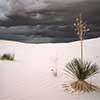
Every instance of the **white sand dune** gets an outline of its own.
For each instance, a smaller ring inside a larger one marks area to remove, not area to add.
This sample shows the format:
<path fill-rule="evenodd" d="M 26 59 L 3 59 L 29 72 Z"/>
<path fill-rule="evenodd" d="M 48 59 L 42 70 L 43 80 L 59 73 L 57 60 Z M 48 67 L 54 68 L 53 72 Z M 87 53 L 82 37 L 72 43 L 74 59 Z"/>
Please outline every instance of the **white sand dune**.
<path fill-rule="evenodd" d="M 100 93 L 96 93 L 94 92 L 89 94 L 87 93 L 76 94 L 74 93 L 65 92 L 63 88 L 62 89 L 62 84 L 67 83 L 68 83 L 73 80 L 72 79 L 65 75 L 63 70 L 65 66 L 65 64 L 69 61 L 74 57 L 80 57 L 80 42 L 52 44 L 28 44 L 16 42 L 1 40 L 0 41 L 0 54 L 7 53 L 14 53 L 15 55 L 15 61 L 11 62 L 12 61 L 0 61 L 0 100 L 91 100 L 100 100 Z M 84 59 L 89 60 L 95 62 L 100 66 L 100 38 L 96 38 L 96 39 L 85 40 L 84 43 Z M 100 74 L 99 74 L 88 80 L 88 81 L 100 86 Z M 56 57 L 58 59 L 57 62 L 58 76 L 54 77 L 52 72 L 51 69 L 55 67 L 52 66 L 55 65 L 55 61 Z"/>

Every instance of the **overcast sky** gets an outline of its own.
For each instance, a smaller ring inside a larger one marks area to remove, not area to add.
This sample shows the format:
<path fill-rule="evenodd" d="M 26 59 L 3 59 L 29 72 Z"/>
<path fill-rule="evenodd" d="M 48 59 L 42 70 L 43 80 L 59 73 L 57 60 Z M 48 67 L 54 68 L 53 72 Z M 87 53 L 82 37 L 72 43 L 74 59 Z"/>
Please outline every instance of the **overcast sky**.
<path fill-rule="evenodd" d="M 52 8 L 52 9 L 56 7 L 56 9 L 59 8 L 66 6 L 69 6 L 69 4 L 73 4 L 79 2 L 86 1 L 87 2 L 88 1 L 93 2 L 94 1 L 95 2 L 100 0 L 0 0 L 0 21 L 1 19 L 4 20 L 8 18 L 5 16 L 12 14 L 13 12 L 13 14 L 17 12 L 25 13 L 26 12 L 34 11 L 43 9 Z"/>
<path fill-rule="evenodd" d="M 66 4 L 66 5 L 70 3 L 73 3 L 82 1 L 84 0 L 0 0 L 0 19 L 4 20 L 8 18 L 5 16 L 11 13 L 16 13 L 16 11 L 20 10 L 24 12 L 27 11 L 32 11 L 36 10 L 45 9 L 49 7 L 52 7 L 50 8 L 54 7 L 54 3 L 56 7 L 60 4 L 61 5 Z"/>
<path fill-rule="evenodd" d="M 0 32 L 0 38 L 5 38 L 4 34 L 2 33 L 15 33 L 13 34 L 21 33 L 19 34 L 24 33 L 45 33 L 50 35 L 51 33 L 64 34 L 64 36 L 68 34 L 69 36 L 69 32 L 72 33 L 73 33 L 73 24 L 74 20 L 76 17 L 80 12 L 83 14 L 83 18 L 86 20 L 87 20 L 91 32 L 100 32 L 100 0 L 0 0 Z M 42 10 L 42 12 L 38 12 L 38 11 Z M 9 37 L 11 40 L 11 35 Z M 31 12 L 32 13 L 27 13 L 27 12 Z M 1 20 L 5 20 L 3 21 L 1 21 Z M 34 12 L 35 10 L 36 12 Z M 65 9 L 62 9 L 63 8 Z M 58 10 L 55 10 L 56 9 Z M 19 16 L 16 16 L 17 15 Z M 8 16 L 10 17 L 7 17 Z M 7 19 L 9 20 L 6 20 Z"/>

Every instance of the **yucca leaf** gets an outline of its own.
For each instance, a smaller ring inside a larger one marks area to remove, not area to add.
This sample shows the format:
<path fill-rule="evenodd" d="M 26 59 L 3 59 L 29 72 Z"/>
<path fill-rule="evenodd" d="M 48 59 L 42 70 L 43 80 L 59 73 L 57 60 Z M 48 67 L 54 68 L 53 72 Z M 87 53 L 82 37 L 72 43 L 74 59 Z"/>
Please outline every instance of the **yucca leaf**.
<path fill-rule="evenodd" d="M 67 73 L 68 73 L 80 80 L 84 80 L 98 73 L 99 73 L 99 67 L 95 64 L 90 63 L 92 62 L 84 62 L 86 61 L 82 62 L 81 59 L 75 59 L 77 58 L 73 59 L 70 63 L 66 64 L 65 68 L 67 69 L 63 70 Z"/>

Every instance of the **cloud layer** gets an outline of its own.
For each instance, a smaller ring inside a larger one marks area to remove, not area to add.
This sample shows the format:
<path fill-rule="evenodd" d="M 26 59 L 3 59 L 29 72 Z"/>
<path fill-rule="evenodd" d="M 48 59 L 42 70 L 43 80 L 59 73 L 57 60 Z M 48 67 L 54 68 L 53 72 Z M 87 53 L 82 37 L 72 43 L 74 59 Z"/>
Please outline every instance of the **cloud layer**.
<path fill-rule="evenodd" d="M 56 8 L 54 7 L 59 8 L 59 5 L 61 5 L 61 7 L 64 7 L 62 6 L 70 3 L 73 3 L 81 1 L 84 1 L 82 0 L 0 0 L 0 19 L 4 20 L 7 19 L 7 15 L 13 14 L 17 14 L 16 13 L 20 15 L 25 15 L 27 11 L 28 12 L 34 11 L 50 8 Z"/>

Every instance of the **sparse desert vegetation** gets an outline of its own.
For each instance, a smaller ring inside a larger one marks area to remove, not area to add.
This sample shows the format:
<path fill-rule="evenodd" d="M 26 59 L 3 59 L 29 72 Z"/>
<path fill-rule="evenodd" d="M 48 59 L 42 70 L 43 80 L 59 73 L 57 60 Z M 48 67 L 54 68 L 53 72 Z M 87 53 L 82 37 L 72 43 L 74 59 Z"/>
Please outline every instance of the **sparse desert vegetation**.
<path fill-rule="evenodd" d="M 0 60 L 5 60 L 14 61 L 15 59 L 15 55 L 13 54 L 8 53 L 4 53 L 4 54 L 0 56 Z"/>
<path fill-rule="evenodd" d="M 67 43 L 51 44 L 53 43 L 47 44 L 29 44 L 11 41 L 0 40 L 0 52 L 1 56 L 5 53 L 14 53 L 16 56 L 13 58 L 17 61 L 12 62 L 0 60 L 0 90 L 1 88 L 0 100 L 67 100 L 65 99 L 74 100 L 89 100 L 91 97 L 91 100 L 99 100 L 100 96 L 99 92 L 92 92 L 88 93 L 88 92 L 85 93 L 81 92 L 77 95 L 76 96 L 77 92 L 71 93 L 70 92 L 72 91 L 64 91 L 64 88 L 62 88 L 62 84 L 65 84 L 72 85 L 74 89 L 75 84 L 77 84 L 77 86 L 80 86 L 79 89 L 84 88 L 83 86 L 84 85 L 78 85 L 81 83 L 85 84 L 84 86 L 87 86 L 87 83 L 90 87 L 90 84 L 100 87 L 100 73 L 96 74 L 97 75 L 92 74 L 90 74 L 94 76 L 92 77 L 89 75 L 88 81 L 87 79 L 85 80 L 80 81 L 76 80 L 72 80 L 69 76 L 64 74 L 65 64 L 71 63 L 71 62 L 74 57 L 76 58 L 80 58 L 80 41 L 75 42 L 71 43 Z M 95 38 L 97 39 L 84 40 L 84 62 L 91 61 L 92 64 L 96 63 L 100 69 L 100 38 Z M 54 72 L 57 67 L 57 77 L 54 77 L 52 74 L 51 68 L 54 68 Z M 94 71 L 98 72 L 98 68 Z M 91 72 L 92 71 L 88 71 L 88 75 Z M 87 76 L 87 74 L 85 74 L 84 78 L 85 79 L 85 76 Z M 91 73 L 96 73 L 91 69 L 93 72 Z M 54 58 L 57 57 L 57 59 Z M 93 85 L 92 90 L 94 86 Z M 54 62 L 57 61 L 56 63 Z"/>

